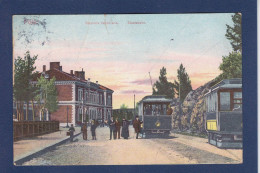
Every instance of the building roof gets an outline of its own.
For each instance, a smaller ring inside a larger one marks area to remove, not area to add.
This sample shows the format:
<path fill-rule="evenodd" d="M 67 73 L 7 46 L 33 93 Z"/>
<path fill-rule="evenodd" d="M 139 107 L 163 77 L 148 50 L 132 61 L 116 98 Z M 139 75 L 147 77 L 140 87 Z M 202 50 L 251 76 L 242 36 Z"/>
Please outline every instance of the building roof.
<path fill-rule="evenodd" d="M 143 102 L 165 102 L 163 103 L 168 102 L 172 102 L 172 99 L 165 98 L 167 97 L 163 95 L 151 95 L 149 96 L 145 96 L 140 102 L 140 103 Z"/>
<path fill-rule="evenodd" d="M 67 73 L 63 71 L 59 70 L 55 68 L 51 69 L 47 71 L 39 73 L 31 80 L 33 81 L 37 81 L 38 77 L 39 79 L 41 75 L 46 75 L 50 79 L 54 77 L 56 78 L 56 81 L 76 81 L 84 83 L 86 83 L 87 85 L 88 81 L 89 80 L 85 80 L 75 76 L 74 74 Z M 114 91 L 102 85 L 92 82 L 91 81 L 90 85 L 97 88 L 104 90 L 107 90 L 112 92 Z"/>
<path fill-rule="evenodd" d="M 235 78 L 233 79 L 225 79 L 221 81 L 215 85 L 210 88 L 209 92 L 204 95 L 205 96 L 211 93 L 212 91 L 220 89 L 231 89 L 242 88 L 242 79 L 240 78 Z"/>

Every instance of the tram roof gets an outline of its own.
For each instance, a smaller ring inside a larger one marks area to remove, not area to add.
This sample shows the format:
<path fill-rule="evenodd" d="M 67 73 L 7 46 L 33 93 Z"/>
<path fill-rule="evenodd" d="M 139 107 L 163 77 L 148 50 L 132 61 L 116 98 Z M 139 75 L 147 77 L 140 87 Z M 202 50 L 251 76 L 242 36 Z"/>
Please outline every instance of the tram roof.
<path fill-rule="evenodd" d="M 209 94 L 213 91 L 220 89 L 229 89 L 242 88 L 242 79 L 240 78 L 235 78 L 233 79 L 225 79 L 221 81 L 215 85 L 210 88 L 209 92 L 205 94 L 205 96 Z"/>
<path fill-rule="evenodd" d="M 140 103 L 143 102 L 172 102 L 172 99 L 165 98 L 167 97 L 163 95 L 151 95 L 149 96 L 145 96 L 140 102 Z"/>

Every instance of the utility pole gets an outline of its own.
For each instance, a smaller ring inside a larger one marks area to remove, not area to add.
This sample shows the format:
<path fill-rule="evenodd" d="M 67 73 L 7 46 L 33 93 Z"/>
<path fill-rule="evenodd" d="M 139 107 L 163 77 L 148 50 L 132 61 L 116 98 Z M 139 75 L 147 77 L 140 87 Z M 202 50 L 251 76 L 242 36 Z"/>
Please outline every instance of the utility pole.
<path fill-rule="evenodd" d="M 68 113 L 69 107 L 67 105 L 67 126 L 65 127 L 69 128 L 68 121 Z"/>
<path fill-rule="evenodd" d="M 134 95 L 134 119 L 135 117 L 135 93 Z"/>
<path fill-rule="evenodd" d="M 149 71 L 150 83 L 151 81 L 152 93 L 153 91 L 152 79 Z"/>

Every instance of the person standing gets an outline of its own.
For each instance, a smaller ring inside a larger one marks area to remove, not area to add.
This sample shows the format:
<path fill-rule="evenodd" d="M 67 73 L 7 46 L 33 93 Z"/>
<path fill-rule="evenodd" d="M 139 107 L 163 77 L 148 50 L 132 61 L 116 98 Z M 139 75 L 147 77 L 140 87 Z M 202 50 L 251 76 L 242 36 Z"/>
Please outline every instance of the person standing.
<path fill-rule="evenodd" d="M 133 121 L 133 126 L 135 130 L 136 135 L 136 139 L 138 139 L 138 136 L 141 131 L 141 126 L 142 122 L 140 121 L 138 116 L 136 116 L 134 122 Z"/>
<path fill-rule="evenodd" d="M 92 119 L 91 126 L 92 140 L 96 140 L 96 129 L 98 125 L 98 121 L 97 123 L 94 119 L 93 121 Z"/>
<path fill-rule="evenodd" d="M 83 137 L 83 140 L 87 140 L 87 127 L 86 123 L 84 123 L 81 128 L 82 133 Z"/>
<path fill-rule="evenodd" d="M 114 140 L 116 136 L 115 135 L 115 129 L 116 131 L 115 126 L 115 122 L 113 118 L 113 116 L 111 116 L 111 117 L 108 122 L 108 123 L 110 130 L 110 141 L 112 138 L 112 134 L 113 136 Z"/>
<path fill-rule="evenodd" d="M 120 135 L 121 123 L 118 119 L 117 117 L 115 122 L 116 134 L 116 138 L 120 139 Z"/>
<path fill-rule="evenodd" d="M 129 135 L 129 121 L 128 121 L 124 118 L 123 117 L 122 124 L 122 131 L 121 135 L 124 139 L 128 139 Z"/>
<path fill-rule="evenodd" d="M 73 125 L 72 123 L 70 129 L 69 127 L 70 138 L 70 142 L 73 142 L 73 138 L 75 130 L 75 127 L 74 129 Z"/>
<path fill-rule="evenodd" d="M 171 107 L 170 106 L 169 104 L 167 111 L 167 115 L 171 115 L 173 111 Z"/>

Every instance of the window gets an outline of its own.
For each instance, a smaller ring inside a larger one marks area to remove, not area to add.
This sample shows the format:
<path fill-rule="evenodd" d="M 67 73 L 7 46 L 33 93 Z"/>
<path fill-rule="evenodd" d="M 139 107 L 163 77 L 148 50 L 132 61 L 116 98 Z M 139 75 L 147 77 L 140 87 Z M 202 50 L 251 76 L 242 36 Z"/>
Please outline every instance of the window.
<path fill-rule="evenodd" d="M 93 103 L 93 95 L 94 94 L 90 93 L 90 100 L 91 98 L 90 102 Z"/>
<path fill-rule="evenodd" d="M 111 103 L 111 97 L 112 96 L 108 95 L 108 100 L 107 101 L 109 106 L 113 105 Z"/>
<path fill-rule="evenodd" d="M 234 92 L 233 97 L 233 102 L 234 104 L 233 111 L 241 111 L 242 109 L 242 92 Z"/>
<path fill-rule="evenodd" d="M 78 108 L 78 121 L 82 122 L 80 121 L 82 121 L 83 109 L 82 108 Z"/>
<path fill-rule="evenodd" d="M 214 92 L 210 94 L 207 96 L 207 111 L 209 112 L 216 111 L 217 107 L 217 92 Z"/>
<path fill-rule="evenodd" d="M 102 104 L 102 94 L 100 94 L 100 104 Z"/>
<path fill-rule="evenodd" d="M 88 92 L 85 92 L 85 101 L 88 101 L 89 97 L 88 99 Z"/>
<path fill-rule="evenodd" d="M 82 101 L 83 99 L 83 90 L 82 89 L 78 89 L 78 101 Z"/>
<path fill-rule="evenodd" d="M 230 109 L 230 92 L 220 92 L 220 110 L 223 111 L 229 111 Z"/>

